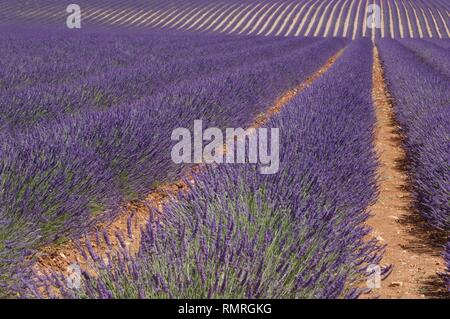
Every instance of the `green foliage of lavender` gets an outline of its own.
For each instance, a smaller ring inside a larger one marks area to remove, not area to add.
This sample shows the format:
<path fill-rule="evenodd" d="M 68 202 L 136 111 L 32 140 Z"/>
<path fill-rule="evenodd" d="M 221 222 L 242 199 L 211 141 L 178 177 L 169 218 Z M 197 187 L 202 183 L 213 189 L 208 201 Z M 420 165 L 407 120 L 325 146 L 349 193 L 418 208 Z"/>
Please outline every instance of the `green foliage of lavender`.
<path fill-rule="evenodd" d="M 308 289 L 300 290 L 301 281 L 298 277 L 298 273 L 312 265 L 310 262 L 318 252 L 314 250 L 314 246 L 320 246 L 320 237 L 316 236 L 309 250 L 302 253 L 299 249 L 308 239 L 309 232 L 306 228 L 302 229 L 291 220 L 287 209 L 273 208 L 267 200 L 264 189 L 250 190 L 240 182 L 230 192 L 205 197 L 202 211 L 207 217 L 197 216 L 193 219 L 199 207 L 191 201 L 182 201 L 172 208 L 170 212 L 180 217 L 170 225 L 149 224 L 146 241 L 142 244 L 140 258 L 133 260 L 124 258 L 121 265 L 117 267 L 100 270 L 101 283 L 90 278 L 86 282 L 86 297 L 102 298 L 106 297 L 121 298 L 251 298 L 311 298 L 327 284 L 334 284 L 326 281 Z M 316 266 L 326 268 L 326 261 Z"/>
<path fill-rule="evenodd" d="M 349 250 L 351 246 L 336 248 L 335 239 L 352 240 L 348 233 L 336 234 L 337 229 L 348 229 L 344 216 L 334 215 L 321 211 L 304 211 L 305 216 L 296 216 L 291 205 L 280 203 L 268 194 L 269 185 L 264 185 L 257 177 L 257 168 L 247 169 L 235 166 L 226 168 L 214 168 L 196 178 L 194 192 L 165 208 L 163 219 L 150 221 L 143 233 L 140 251 L 136 257 L 130 256 L 121 237 L 122 248 L 118 254 L 112 250 L 107 261 L 102 260 L 92 249 L 86 258 L 96 273 L 84 272 L 82 289 L 68 289 L 65 277 L 55 273 L 48 276 L 28 279 L 26 296 L 33 297 L 47 296 L 69 298 L 331 298 L 356 296 L 358 291 L 347 286 L 363 276 L 357 265 L 376 260 L 378 248 L 372 243 L 366 246 L 360 243 L 355 247 L 358 251 Z M 48 289 L 43 295 L 36 287 L 44 287 Z"/>

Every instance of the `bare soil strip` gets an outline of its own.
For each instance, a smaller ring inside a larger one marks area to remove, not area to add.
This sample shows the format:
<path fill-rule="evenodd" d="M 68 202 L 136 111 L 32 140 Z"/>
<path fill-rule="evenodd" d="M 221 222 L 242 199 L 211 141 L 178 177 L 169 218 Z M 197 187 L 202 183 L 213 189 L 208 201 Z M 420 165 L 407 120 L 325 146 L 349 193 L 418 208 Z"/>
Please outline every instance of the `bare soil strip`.
<path fill-rule="evenodd" d="M 298 7 L 300 6 L 301 2 L 299 2 L 294 6 L 292 10 L 289 11 L 286 17 L 285 17 L 283 22 L 279 30 L 275 35 L 275 36 L 279 36 L 282 32 L 284 30 L 285 30 L 287 24 L 290 20 L 290 19 Z M 291 26 L 293 23 L 295 22 L 291 22 Z"/>
<path fill-rule="evenodd" d="M 230 34 L 236 31 L 242 24 L 250 15 L 251 14 L 263 4 L 261 3 L 257 3 L 253 8 L 248 11 L 247 12 L 243 17 L 240 17 L 239 22 L 234 25 L 233 29 L 228 32 L 228 34 Z M 225 31 L 224 29 L 223 31 Z"/>
<path fill-rule="evenodd" d="M 314 25 L 318 15 L 321 8 L 325 2 L 321 2 L 317 8 L 312 16 L 311 20 L 306 31 L 304 35 L 307 36 L 309 35 Z"/>
<path fill-rule="evenodd" d="M 435 18 L 434 14 L 430 8 L 428 8 L 428 10 L 433 21 L 437 34 L 440 39 L 442 39 L 442 34 L 437 22 L 436 18 Z"/>
<path fill-rule="evenodd" d="M 363 17 L 362 27 L 363 37 L 365 37 L 368 28 L 367 27 L 367 14 L 364 14 Z M 368 0 L 366 0 L 364 10 L 363 12 L 366 13 L 368 12 Z"/>
<path fill-rule="evenodd" d="M 285 18 L 285 14 L 294 3 L 295 2 L 290 2 L 285 8 L 278 16 L 272 24 L 269 30 L 265 35 L 266 36 L 270 35 L 275 29 L 278 25 L 280 23 L 281 19 Z M 290 12 L 293 12 L 291 9 Z M 284 23 L 283 24 L 284 26 Z"/>
<path fill-rule="evenodd" d="M 394 265 L 393 270 L 389 277 L 383 281 L 380 289 L 376 289 L 364 297 L 399 298 L 413 298 L 417 299 L 445 297 L 446 293 L 444 286 L 437 273 L 444 270 L 444 261 L 441 256 L 443 244 L 445 240 L 438 231 L 430 229 L 412 208 L 412 198 L 408 188 L 408 178 L 402 166 L 405 160 L 405 153 L 402 147 L 402 139 L 398 131 L 398 126 L 395 122 L 392 103 L 384 81 L 383 71 L 376 46 L 374 50 L 373 85 L 373 98 L 377 120 L 374 145 L 379 159 L 378 178 L 379 196 L 376 202 L 371 208 L 372 217 L 366 222 L 373 230 L 372 235 L 387 246 L 382 262 L 385 265 Z"/>
<path fill-rule="evenodd" d="M 123 210 L 117 219 L 110 223 L 98 226 L 85 238 L 91 243 L 93 248 L 97 255 L 103 258 L 109 249 L 103 239 L 102 232 L 106 232 L 110 238 L 113 249 L 120 247 L 120 244 L 116 237 L 117 233 L 122 234 L 125 243 L 131 254 L 135 254 L 138 251 L 141 237 L 141 227 L 145 226 L 150 217 L 157 217 L 161 212 L 163 205 L 172 200 L 181 192 L 188 191 L 188 186 L 184 179 L 163 185 L 154 190 L 142 201 L 135 203 L 129 203 Z M 89 270 L 90 266 L 83 258 L 78 246 L 74 241 L 69 241 L 63 244 L 47 246 L 40 250 L 36 257 L 38 258 L 34 269 L 38 273 L 45 273 L 49 270 L 66 273 L 70 264 L 77 263 L 82 269 Z M 343 52 L 346 49 L 342 49 L 327 60 L 327 61 L 322 67 L 295 88 L 282 94 L 266 112 L 258 115 L 250 128 L 256 128 L 264 124 L 273 116 L 277 113 L 297 95 L 303 91 L 330 68 Z M 85 240 L 81 240 L 80 244 L 85 251 L 86 249 Z M 201 169 L 200 165 L 193 167 L 192 172 Z M 189 176 L 185 177 L 190 180 Z"/>
<path fill-rule="evenodd" d="M 252 5 L 254 4 L 249 4 L 251 5 L 248 5 L 244 8 L 232 18 L 230 22 L 220 31 L 222 33 L 227 31 L 227 30 L 235 25 L 236 25 L 236 20 L 241 19 L 241 15 L 246 12 L 250 11 L 250 12 L 256 7 Z M 249 10 L 250 6 L 251 7 L 253 6 L 253 8 Z M 199 21 L 198 19 L 197 21 Z M 239 24 L 238 22 L 237 24 Z"/>
<path fill-rule="evenodd" d="M 404 38 L 404 29 L 403 22 L 401 16 L 399 7 L 397 1 L 394 1 L 394 4 L 396 8 L 397 13 L 398 25 L 401 39 L 402 38 Z"/>
<path fill-rule="evenodd" d="M 329 35 L 328 34 L 332 28 L 331 23 L 332 25 L 333 18 L 335 14 L 338 9 L 338 5 L 342 5 L 340 13 L 344 7 L 346 3 L 346 1 L 342 4 L 340 2 L 336 2 L 333 7 L 326 25 L 326 29 L 324 31 L 324 37 L 326 37 Z M 341 15 L 339 13 L 335 22 L 334 29 L 335 31 L 333 32 L 337 32 L 337 27 L 338 27 L 337 23 L 340 23 L 340 19 Z M 318 25 L 316 29 L 317 35 L 319 32 L 320 28 Z M 325 16 L 325 12 L 324 11 L 323 16 Z"/>
<path fill-rule="evenodd" d="M 438 13 L 444 26 L 448 37 L 450 37 L 450 31 L 447 25 L 445 18 L 444 18 L 439 10 L 437 10 Z"/>
<path fill-rule="evenodd" d="M 344 10 L 346 9 L 348 10 L 347 4 L 349 0 L 345 0 L 340 10 L 335 24 L 333 33 L 333 37 L 336 37 L 338 33 L 341 23 L 343 16 Z M 349 12 L 350 14 L 350 11 Z"/>
<path fill-rule="evenodd" d="M 347 36 L 347 32 L 349 27 L 350 22 L 350 18 L 355 1 L 351 1 L 350 7 L 349 8 L 347 12 L 347 16 L 345 20 L 343 34 L 342 36 L 345 37 Z"/>
<path fill-rule="evenodd" d="M 434 37 L 433 36 L 433 34 L 429 23 L 425 13 L 423 9 L 424 8 L 421 8 L 422 14 L 423 17 L 425 22 L 426 28 L 427 31 L 430 38 Z"/>
<path fill-rule="evenodd" d="M 315 5 L 319 2 L 314 2 L 316 3 L 311 3 L 311 4 L 306 12 L 304 16 L 302 16 L 301 22 L 295 34 L 295 36 L 299 36 L 301 31 L 303 30 L 303 26 L 304 26 L 309 16 L 313 9 L 317 10 L 317 8 L 315 8 Z"/>
<path fill-rule="evenodd" d="M 297 25 L 298 20 L 308 4 L 313 0 L 308 0 L 308 1 L 304 3 L 296 15 L 294 19 L 291 23 L 288 30 L 285 34 L 285 36 L 291 35 L 290 34 L 294 27 L 295 26 Z M 299 31 L 295 32 L 298 33 L 298 32 Z M 302 20 L 304 21 L 303 18 Z"/>
<path fill-rule="evenodd" d="M 407 23 L 408 29 L 407 27 L 409 34 L 410 38 L 414 38 L 414 32 L 410 18 L 408 10 L 404 2 L 402 2 L 402 6 L 403 6 L 406 17 Z"/>
<path fill-rule="evenodd" d="M 353 23 L 353 27 L 352 40 L 355 40 L 358 28 L 358 22 L 362 1 L 359 1 L 358 4 L 358 8 L 357 6 L 356 12 L 355 19 Z M 361 26 L 364 28 L 365 28 L 365 26 Z"/>
<path fill-rule="evenodd" d="M 389 29 L 391 38 L 394 38 L 394 30 L 393 15 L 393 11 L 392 9 L 389 1 L 387 1 L 388 10 L 389 14 L 389 24 L 390 28 Z"/>

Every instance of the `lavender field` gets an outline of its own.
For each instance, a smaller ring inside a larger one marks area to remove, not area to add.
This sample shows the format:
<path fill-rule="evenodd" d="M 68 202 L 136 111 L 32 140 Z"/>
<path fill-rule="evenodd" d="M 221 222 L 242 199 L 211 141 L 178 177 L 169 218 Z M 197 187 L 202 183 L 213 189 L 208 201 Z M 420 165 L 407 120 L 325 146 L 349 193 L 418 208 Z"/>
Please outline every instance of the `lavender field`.
<path fill-rule="evenodd" d="M 422 1 L 381 0 L 291 1 L 255 0 L 210 2 L 202 0 L 139 1 L 79 0 L 81 25 L 69 28 L 65 1 L 0 1 L 0 298 L 145 298 L 224 299 L 449 298 L 450 286 L 450 40 L 450 3 L 444 0 Z M 177 131 L 181 128 L 195 144 L 197 121 L 216 132 L 199 142 L 205 152 L 208 142 L 230 128 L 248 129 L 242 145 L 250 152 L 233 163 L 228 157 L 239 158 L 239 137 L 233 138 L 231 144 L 217 143 L 211 160 L 195 146 L 190 160 L 174 161 Z M 252 136 L 265 129 L 269 132 L 265 146 L 258 140 L 258 161 L 251 162 Z M 277 171 L 264 174 L 262 159 L 277 154 Z M 371 28 L 367 21 L 375 14 Z"/>
<path fill-rule="evenodd" d="M 154 29 L 170 31 L 187 31 L 192 32 L 271 36 L 313 36 L 358 38 L 363 37 L 418 38 L 441 38 L 448 39 L 450 35 L 449 5 L 447 0 L 407 0 L 288 0 L 279 1 L 267 0 L 222 0 L 213 2 L 204 0 L 168 0 L 128 1 L 96 0 L 92 1 L 80 0 L 76 2 L 86 13 L 83 18 L 83 23 L 112 27 L 133 27 L 141 29 Z M 25 20 L 48 24 L 54 24 L 65 19 L 65 8 L 73 2 L 50 0 L 36 0 L 31 2 L 27 1 L 4 2 L 0 21 Z M 377 15 L 380 19 L 380 27 L 375 29 L 367 29 L 368 9 L 374 5 L 378 6 Z"/>

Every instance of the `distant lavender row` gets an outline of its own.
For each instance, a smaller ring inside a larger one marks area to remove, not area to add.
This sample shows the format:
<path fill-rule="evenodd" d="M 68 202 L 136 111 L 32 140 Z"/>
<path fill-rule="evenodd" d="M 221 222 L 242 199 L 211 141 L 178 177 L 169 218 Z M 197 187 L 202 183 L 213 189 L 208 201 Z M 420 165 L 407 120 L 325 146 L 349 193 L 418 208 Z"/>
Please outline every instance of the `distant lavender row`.
<path fill-rule="evenodd" d="M 437 39 L 429 39 L 426 41 L 434 44 L 445 49 L 449 50 L 450 48 L 450 41 L 441 40 Z"/>
<path fill-rule="evenodd" d="M 379 43 L 380 55 L 384 65 L 385 74 L 389 90 L 393 98 L 395 116 L 400 125 L 405 141 L 408 162 L 407 167 L 414 189 L 413 193 L 415 198 L 418 210 L 431 224 L 443 230 L 450 231 L 450 183 L 450 173 L 448 166 L 450 155 L 450 144 L 448 139 L 450 135 L 450 79 L 439 71 L 422 62 L 419 57 L 396 41 L 386 40 Z"/>
<path fill-rule="evenodd" d="M 128 27 L 179 32 L 197 32 L 223 34 L 239 34 L 269 36 L 310 36 L 329 37 L 334 36 L 352 38 L 371 37 L 373 32 L 374 37 L 401 38 L 450 38 L 448 10 L 448 2 L 437 0 L 413 0 L 409 1 L 395 0 L 354 0 L 346 1 L 324 0 L 218 0 L 213 2 L 206 0 L 154 0 L 150 1 L 130 0 L 77 0 L 83 11 L 83 27 L 92 26 L 121 29 Z M 26 19 L 32 23 L 50 24 L 63 29 L 66 15 L 64 3 L 57 3 L 53 0 L 35 0 L 33 4 L 9 3 L 4 6 L 11 14 L 7 15 L 0 11 L 0 17 L 4 14 L 2 21 L 21 22 Z M 380 7 L 381 28 L 367 28 L 366 22 L 369 15 L 368 6 L 374 4 Z M 38 13 L 32 11 L 39 7 Z M 24 11 L 29 13 L 23 16 Z"/>
<path fill-rule="evenodd" d="M 67 113 L 77 113 L 88 108 L 106 108 L 124 101 L 128 103 L 154 93 L 163 86 L 175 81 L 180 81 L 187 78 L 193 78 L 209 73 L 223 71 L 228 67 L 235 66 L 282 54 L 306 44 L 313 40 L 299 41 L 275 41 L 253 39 L 255 41 L 237 41 L 234 50 L 228 50 L 234 46 L 229 44 L 227 53 L 218 53 L 208 56 L 208 50 L 204 51 L 205 56 L 186 50 L 182 57 L 170 59 L 171 54 L 165 54 L 165 50 L 145 52 L 145 41 L 128 41 L 129 46 L 138 45 L 138 50 L 126 49 L 122 56 L 124 60 L 137 61 L 133 63 L 128 62 L 123 66 L 114 68 L 114 62 L 118 58 L 108 54 L 99 57 L 100 61 L 98 65 L 113 65 L 98 75 L 94 70 L 80 68 L 84 71 L 80 74 L 74 73 L 62 63 L 62 70 L 71 71 L 64 74 L 55 74 L 51 72 L 41 74 L 43 70 L 38 68 L 34 74 L 28 74 L 18 79 L 18 83 L 28 82 L 29 77 L 39 80 L 38 84 L 30 86 L 17 90 L 14 86 L 1 92 L 0 110 L 2 125 L 12 127 L 23 125 L 28 125 L 50 118 L 56 118 Z M 73 57 L 70 62 L 77 65 L 90 65 L 87 61 Z M 69 78 L 74 76 L 75 80 L 62 84 L 63 78 Z M 53 42 L 54 47 L 64 40 L 62 36 Z M 110 45 L 110 40 L 101 46 L 100 52 Z M 180 50 L 171 46 L 170 42 L 166 40 L 168 45 L 178 54 Z M 10 83 L 11 79 L 4 77 L 4 83 Z M 193 45 L 196 43 L 188 40 L 183 41 Z M 151 47 L 156 40 L 146 43 Z M 11 66 L 10 74 L 16 73 Z M 59 66 L 51 66 L 52 70 Z M 16 46 L 15 50 L 21 49 Z M 177 40 L 176 36 L 173 41 Z"/>
<path fill-rule="evenodd" d="M 261 44 L 269 44 L 274 39 L 265 39 L 250 37 L 231 40 L 222 36 L 199 37 L 189 36 L 184 36 L 182 42 L 178 36 L 161 37 L 157 34 L 152 33 L 131 38 L 124 35 L 114 35 L 106 33 L 82 34 L 76 34 L 48 31 L 51 34 L 34 34 L 28 30 L 19 28 L 14 35 L 6 34 L 0 38 L 0 53 L 3 58 L 0 62 L 1 84 L 0 88 L 14 90 L 40 83 L 58 85 L 66 81 L 73 80 L 120 67 L 124 68 L 149 63 L 165 63 L 169 60 L 184 58 L 190 59 L 224 52 L 232 52 L 237 49 L 247 48 Z M 50 40 L 52 47 L 47 46 Z"/>
<path fill-rule="evenodd" d="M 450 77 L 450 50 L 440 47 L 439 45 L 422 40 L 404 40 L 400 42 L 405 46 L 413 51 L 422 59 L 427 63 L 431 65 L 436 71 Z"/>
<path fill-rule="evenodd" d="M 42 83 L 22 90 L 5 93 L 0 104 L 1 124 L 5 127 L 25 129 L 30 129 L 31 124 L 50 121 L 66 116 L 85 112 L 91 109 L 101 110 L 124 103 L 129 104 L 145 97 L 153 95 L 166 86 L 188 80 L 192 81 L 196 78 L 226 71 L 231 68 L 254 63 L 275 57 L 287 54 L 291 51 L 318 40 L 310 39 L 299 40 L 293 39 L 289 40 L 269 41 L 264 45 L 252 45 L 248 41 L 238 44 L 242 46 L 239 50 L 223 53 L 203 56 L 199 55 L 185 57 L 173 60 L 158 58 L 161 60 L 156 62 L 152 55 L 145 55 L 136 64 L 112 69 L 97 75 L 82 77 L 78 80 L 62 85 L 58 85 Z"/>
<path fill-rule="evenodd" d="M 0 154 L 1 191 L 0 196 L 0 245 L 5 248 L 0 250 L 0 271 L 7 274 L 15 264 L 2 261 L 14 260 L 24 253 L 23 247 L 32 248 L 71 236 L 77 237 L 88 229 L 95 222 L 113 217 L 119 205 L 143 196 L 158 183 L 173 180 L 179 177 L 183 167 L 171 162 L 170 151 L 173 143 L 170 139 L 172 130 L 178 127 L 190 127 L 195 119 L 203 119 L 206 126 L 235 127 L 248 124 L 261 112 L 271 105 L 282 92 L 299 84 L 322 65 L 328 57 L 345 45 L 346 40 L 324 40 L 269 60 L 247 65 L 193 81 L 187 81 L 177 85 L 168 86 L 158 94 L 130 104 L 126 103 L 116 107 L 101 111 L 90 110 L 48 125 L 38 126 L 26 132 L 3 132 Z M 273 50 L 277 52 L 278 48 L 274 45 Z"/>
<path fill-rule="evenodd" d="M 375 240 L 365 240 L 369 230 L 363 223 L 369 217 L 366 209 L 376 196 L 375 176 L 376 158 L 371 146 L 375 119 L 371 99 L 371 45 L 369 41 L 353 42 L 330 70 L 268 122 L 266 126 L 279 128 L 282 137 L 280 148 L 280 171 L 273 175 L 261 175 L 254 165 L 229 165 L 209 166 L 202 172 L 195 175 L 191 191 L 166 207 L 159 220 L 149 222 L 144 232 L 139 254 L 134 259 L 125 251 L 105 265 L 91 249 L 87 259 L 98 267 L 98 279 L 85 273 L 82 290 L 69 290 L 57 274 L 42 278 L 32 278 L 26 281 L 30 288 L 43 283 L 58 286 L 63 297 L 116 298 L 355 298 L 361 291 L 352 287 L 363 278 L 367 264 L 379 262 L 381 249 Z"/>

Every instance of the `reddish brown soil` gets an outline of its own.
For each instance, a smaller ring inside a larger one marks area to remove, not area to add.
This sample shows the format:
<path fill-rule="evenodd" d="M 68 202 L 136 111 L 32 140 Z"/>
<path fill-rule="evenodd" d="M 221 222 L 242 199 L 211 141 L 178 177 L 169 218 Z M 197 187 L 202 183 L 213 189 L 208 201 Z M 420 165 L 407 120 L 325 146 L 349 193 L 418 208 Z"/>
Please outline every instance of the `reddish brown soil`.
<path fill-rule="evenodd" d="M 405 153 L 402 147 L 402 139 L 398 132 L 398 126 L 394 120 L 393 107 L 384 81 L 383 72 L 376 47 L 374 51 L 373 98 L 375 106 L 377 121 L 374 146 L 379 157 L 378 179 L 379 193 L 378 201 L 370 208 L 373 216 L 367 223 L 373 230 L 373 236 L 387 245 L 382 262 L 385 265 L 394 265 L 393 270 L 389 277 L 382 282 L 382 287 L 371 292 L 367 297 L 373 297 L 378 295 L 382 298 L 428 298 L 449 297 L 437 273 L 444 270 L 444 262 L 441 256 L 445 237 L 437 231 L 430 229 L 427 225 L 412 208 L 412 198 L 408 188 L 408 179 L 407 175 L 402 167 L 405 160 Z"/>
<path fill-rule="evenodd" d="M 121 233 L 131 254 L 135 254 L 138 251 L 141 234 L 140 228 L 144 226 L 149 219 L 151 214 L 156 215 L 160 213 L 163 205 L 172 198 L 176 197 L 179 192 L 187 191 L 189 187 L 186 183 L 180 180 L 176 182 L 163 185 L 154 190 L 141 202 L 128 204 L 118 218 L 111 223 L 100 225 L 96 228 L 100 231 L 106 231 L 111 239 L 112 247 L 119 247 L 119 243 L 115 236 L 117 232 Z M 65 273 L 69 265 L 75 262 L 83 269 L 89 270 L 89 266 L 83 258 L 76 244 L 72 240 L 62 244 L 46 246 L 38 252 L 35 270 L 39 273 L 43 273 L 50 269 L 59 272 Z M 342 53 L 344 48 L 334 55 L 318 70 L 297 87 L 282 94 L 275 102 L 265 113 L 258 116 L 251 127 L 256 128 L 262 125 L 268 121 L 270 117 L 277 113 L 298 94 L 307 88 L 319 77 L 325 73 Z M 98 256 L 104 257 L 108 247 L 102 239 L 97 243 L 96 236 L 96 229 L 87 236 Z M 127 236 L 128 230 L 127 224 L 130 218 L 132 222 L 132 230 L 131 237 Z M 201 166 L 196 166 L 194 170 L 201 169 Z M 86 251 L 84 241 L 81 244 Z"/>

